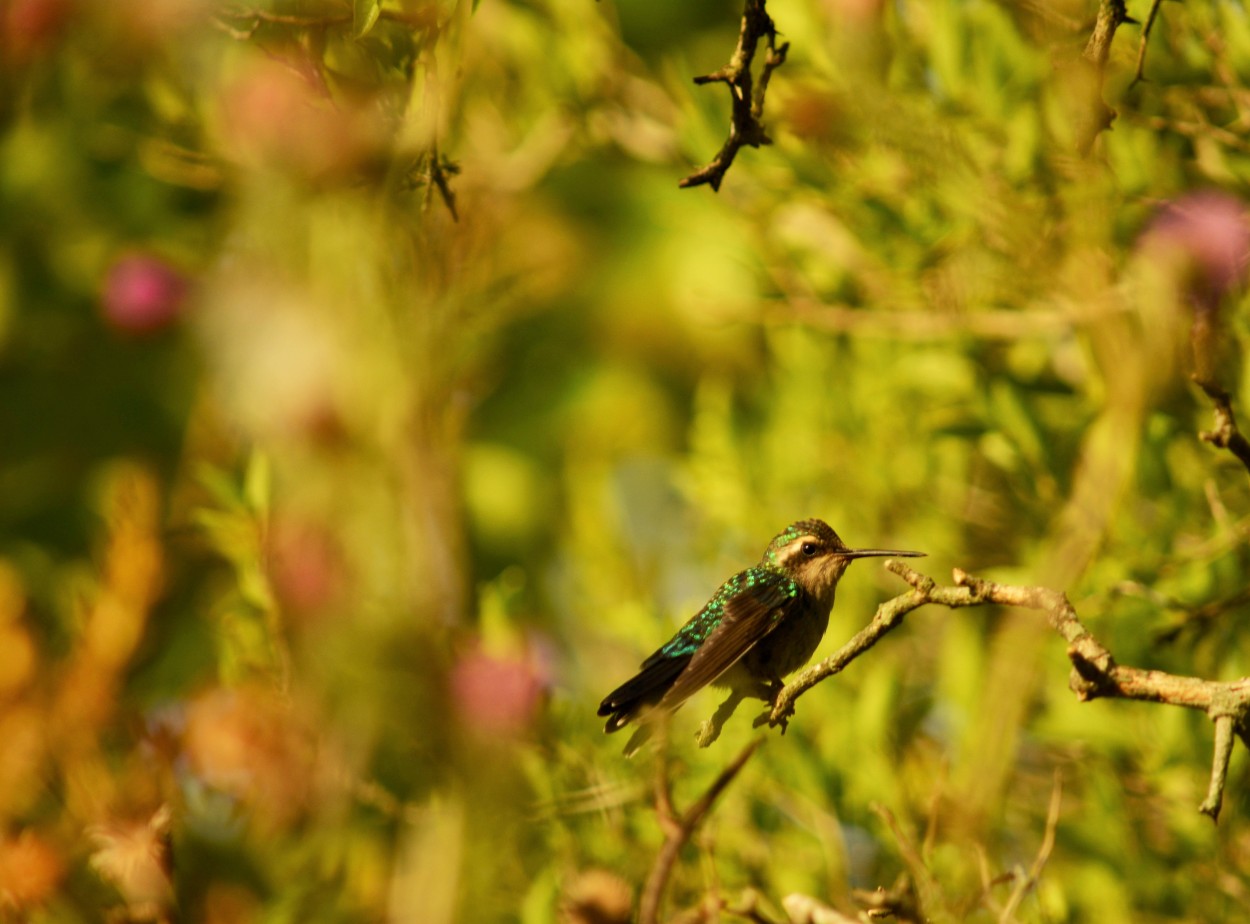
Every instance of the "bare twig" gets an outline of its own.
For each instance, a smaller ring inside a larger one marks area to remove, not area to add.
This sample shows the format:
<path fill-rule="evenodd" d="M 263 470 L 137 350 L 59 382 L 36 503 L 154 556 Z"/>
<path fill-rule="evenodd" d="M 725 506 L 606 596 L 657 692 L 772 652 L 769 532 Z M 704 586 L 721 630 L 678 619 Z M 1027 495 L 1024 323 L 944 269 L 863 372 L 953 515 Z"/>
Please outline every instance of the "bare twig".
<path fill-rule="evenodd" d="M 1226 598 L 1191 607 L 1165 597 L 1165 604 L 1183 613 L 1177 624 L 1157 632 L 1154 637 L 1158 644 L 1169 644 L 1176 641 L 1185 632 L 1202 633 L 1208 630 L 1211 625 L 1234 609 L 1250 604 L 1250 587 L 1246 587 Z"/>
<path fill-rule="evenodd" d="M 852 889 L 852 898 L 864 908 L 868 921 L 889 920 L 897 921 L 901 924 L 912 924 L 923 920 L 912 881 L 906 873 L 901 873 L 889 889 L 879 887 L 874 890 Z"/>
<path fill-rule="evenodd" d="M 912 593 L 899 596 L 879 606 L 871 622 L 835 653 L 817 664 L 802 671 L 783 688 L 772 705 L 768 720 L 770 726 L 779 725 L 793 713 L 795 700 L 813 686 L 828 677 L 840 672 L 854 660 L 872 647 L 886 634 L 898 626 L 909 612 L 931 601 L 935 586 L 933 581 L 905 567 L 907 574 L 895 568 L 896 562 L 890 559 L 885 566 L 910 582 L 913 576 L 917 582 Z"/>
<path fill-rule="evenodd" d="M 1077 133 L 1077 146 L 1082 154 L 1087 153 L 1099 133 L 1110 127 L 1117 114 L 1103 101 L 1102 90 L 1106 67 L 1115 34 L 1119 26 L 1126 22 L 1134 22 L 1128 15 L 1124 0 L 1101 0 L 1094 27 L 1083 53 L 1083 58 L 1092 72 L 1089 76 L 1087 89 L 1088 99 L 1077 101 L 1084 111 L 1080 117 Z"/>
<path fill-rule="evenodd" d="M 810 896 L 797 893 L 784 897 L 782 903 L 791 924 L 859 924 L 859 919 L 845 915 L 828 905 Z"/>
<path fill-rule="evenodd" d="M 853 896 L 866 912 L 857 919 L 852 919 L 806 896 L 790 895 L 782 902 L 795 924 L 848 924 L 853 920 L 893 919 L 902 922 L 938 922 L 963 918 L 966 913 L 952 909 L 937 879 L 928 868 L 920 851 L 889 809 L 875 803 L 870 808 L 889 828 L 895 839 L 906 870 L 889 890 L 879 888 L 873 891 L 853 890 Z M 1056 770 L 1045 830 L 1037 854 L 1027 872 L 1021 868 L 992 877 L 984 851 L 978 848 L 977 853 L 981 869 L 982 893 L 978 901 L 995 913 L 1000 924 L 1011 924 L 1022 901 L 1036 885 L 1054 847 L 1062 799 L 1061 774 Z M 1015 883 L 1006 905 L 999 907 L 993 898 L 992 890 L 1003 883 Z"/>
<path fill-rule="evenodd" d="M 943 757 L 940 766 L 940 772 L 935 781 L 930 801 L 924 836 L 920 848 L 921 856 L 926 857 L 931 856 L 937 841 L 938 823 L 943 797 L 943 791 L 948 782 L 949 770 L 949 761 L 948 757 Z"/>
<path fill-rule="evenodd" d="M 761 121 L 767 88 L 772 72 L 784 63 L 788 49 L 788 42 L 777 47 L 775 26 L 766 9 L 766 0 L 746 0 L 738 42 L 728 64 L 716 72 L 694 79 L 698 85 L 716 82 L 724 82 L 730 89 L 732 104 L 730 131 L 727 140 L 711 162 L 683 179 L 679 185 L 683 188 L 706 184 L 717 190 L 741 147 L 745 146 L 757 147 L 772 143 Z M 766 41 L 766 56 L 756 85 L 751 68 L 760 40 Z"/>
<path fill-rule="evenodd" d="M 1212 772 L 1207 795 L 1200 807 L 1200 811 L 1209 816 L 1213 821 L 1217 821 L 1222 804 L 1223 795 L 1233 743 L 1234 714 L 1220 714 L 1215 720 L 1215 740 Z"/>
<path fill-rule="evenodd" d="M 1007 924 L 1014 919 L 1015 912 L 1030 889 L 1035 887 L 1054 847 L 1055 839 L 1062 799 L 1062 779 L 1060 771 L 1056 768 L 1045 832 L 1037 855 L 1027 875 L 1019 878 L 1006 905 L 999 916 L 999 924 Z"/>
<path fill-rule="evenodd" d="M 756 924 L 776 924 L 773 918 L 761 908 L 761 895 L 754 889 L 746 889 L 734 903 L 722 899 L 719 906 L 728 914 L 748 920 Z"/>
<path fill-rule="evenodd" d="M 914 896 L 918 904 L 915 916 L 917 920 L 928 921 L 950 920 L 951 915 L 938 882 L 928 868 L 912 840 L 902 829 L 892 812 L 882 804 L 875 803 L 869 807 L 886 823 L 892 832 L 912 881 L 916 884 Z M 905 894 L 912 895 L 913 891 L 909 888 Z"/>
<path fill-rule="evenodd" d="M 992 874 L 988 856 L 983 845 L 974 843 L 973 847 L 976 854 L 981 883 L 981 892 L 977 904 L 985 906 L 988 910 L 997 915 L 1001 915 L 1003 909 L 994 897 L 994 889 L 998 886 L 1016 879 L 1015 872 L 1009 871 L 996 875 Z"/>
<path fill-rule="evenodd" d="M 639 924 L 657 924 L 660 905 L 678 855 L 710 811 L 715 801 L 734 779 L 764 740 L 758 737 L 745 747 L 725 768 L 696 802 L 679 817 L 672 803 L 670 779 L 668 769 L 668 748 L 666 737 L 660 744 L 657 760 L 656 809 L 659 823 L 665 834 L 665 841 L 656 857 L 644 888 L 640 902 Z"/>
<path fill-rule="evenodd" d="M 1217 383 L 1195 378 L 1195 380 L 1212 401 L 1214 405 L 1215 426 L 1213 430 L 1200 433 L 1200 438 L 1219 448 L 1230 450 L 1250 473 L 1250 442 L 1239 430 L 1231 405 L 1230 395 Z"/>
<path fill-rule="evenodd" d="M 1130 89 L 1138 83 L 1145 81 L 1144 68 L 1149 35 L 1158 13 L 1162 0 L 1153 0 L 1143 25 L 1137 59 L 1134 78 L 1130 84 Z"/>
<path fill-rule="evenodd" d="M 458 215 L 455 194 L 450 185 L 449 177 L 457 175 L 460 171 L 459 165 L 455 162 L 447 159 L 440 151 L 437 142 L 433 142 L 429 150 L 421 156 L 410 174 L 416 183 L 425 185 L 426 192 L 423 207 L 428 208 L 434 190 L 437 190 L 444 205 L 454 221 L 458 221 Z"/>

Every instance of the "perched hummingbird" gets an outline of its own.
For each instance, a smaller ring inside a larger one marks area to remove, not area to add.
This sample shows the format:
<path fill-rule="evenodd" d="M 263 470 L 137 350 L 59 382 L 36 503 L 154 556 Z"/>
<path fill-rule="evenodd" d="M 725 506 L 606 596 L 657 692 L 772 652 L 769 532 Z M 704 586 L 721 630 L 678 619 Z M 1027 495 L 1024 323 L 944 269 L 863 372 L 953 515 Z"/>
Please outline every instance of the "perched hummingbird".
<path fill-rule="evenodd" d="M 781 678 L 799 669 L 810 659 L 826 630 L 838 582 L 853 559 L 879 556 L 920 557 L 922 552 L 848 548 L 824 521 L 811 519 L 794 523 L 773 538 L 759 563 L 725 581 L 706 605 L 665 644 L 644 661 L 638 674 L 618 687 L 601 702 L 597 714 L 609 717 L 604 731 L 614 733 L 651 709 L 657 716 L 674 711 L 693 694 L 710 683 L 731 689 L 730 710 L 743 698 L 750 697 L 772 702 L 783 684 Z M 642 725 L 627 744 L 624 752 L 631 755 L 651 733 L 649 723 Z"/>

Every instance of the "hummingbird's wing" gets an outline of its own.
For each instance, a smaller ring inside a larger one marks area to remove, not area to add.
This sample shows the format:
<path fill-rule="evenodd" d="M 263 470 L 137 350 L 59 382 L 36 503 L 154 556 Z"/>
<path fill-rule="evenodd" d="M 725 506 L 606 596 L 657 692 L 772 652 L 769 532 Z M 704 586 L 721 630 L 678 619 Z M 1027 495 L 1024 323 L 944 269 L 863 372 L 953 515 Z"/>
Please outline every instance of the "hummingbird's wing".
<path fill-rule="evenodd" d="M 648 658 L 641 666 L 639 673 L 614 690 L 601 703 L 597 712 L 601 716 L 610 716 L 605 728 L 606 733 L 611 733 L 625 726 L 641 711 L 659 702 L 674 681 L 682 672 L 691 659 L 691 654 L 665 655 L 663 648 Z"/>
<path fill-rule="evenodd" d="M 684 670 L 676 679 L 659 702 L 660 708 L 674 709 L 700 689 L 713 682 L 745 655 L 779 624 L 785 608 L 794 604 L 798 593 L 797 585 L 782 573 L 756 570 L 740 574 L 730 582 L 743 584 L 735 592 L 722 598 L 724 614 L 719 623 L 692 655 Z"/>

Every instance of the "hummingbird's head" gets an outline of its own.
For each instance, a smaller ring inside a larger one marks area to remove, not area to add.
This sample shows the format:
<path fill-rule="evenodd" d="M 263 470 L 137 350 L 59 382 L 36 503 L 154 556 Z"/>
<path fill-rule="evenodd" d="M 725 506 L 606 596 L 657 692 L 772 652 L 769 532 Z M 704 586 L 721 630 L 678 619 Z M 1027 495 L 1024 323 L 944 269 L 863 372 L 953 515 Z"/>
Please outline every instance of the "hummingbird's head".
<path fill-rule="evenodd" d="M 779 568 L 804 589 L 818 599 L 831 602 L 837 583 L 853 559 L 865 557 L 920 557 L 925 553 L 909 551 L 849 548 L 825 522 L 817 519 L 809 519 L 796 522 L 774 537 L 764 555 L 764 566 Z"/>

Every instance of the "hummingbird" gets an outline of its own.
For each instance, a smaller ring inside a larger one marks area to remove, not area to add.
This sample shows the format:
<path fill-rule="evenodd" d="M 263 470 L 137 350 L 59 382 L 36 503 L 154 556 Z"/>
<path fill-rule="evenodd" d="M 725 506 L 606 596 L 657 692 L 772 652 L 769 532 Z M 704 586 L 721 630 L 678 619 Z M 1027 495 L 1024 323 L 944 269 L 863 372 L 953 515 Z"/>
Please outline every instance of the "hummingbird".
<path fill-rule="evenodd" d="M 849 548 L 827 524 L 817 518 L 794 522 L 772 539 L 758 564 L 728 578 L 707 603 L 670 640 L 642 662 L 639 672 L 602 699 L 597 714 L 608 717 L 604 732 L 614 733 L 639 718 L 667 715 L 708 684 L 729 688 L 732 694 L 720 710 L 732 711 L 743 698 L 758 698 L 772 703 L 783 685 L 782 678 L 807 664 L 826 631 L 838 582 L 853 559 L 871 557 L 922 557 L 925 552 Z M 652 722 L 644 720 L 626 746 L 625 755 L 633 754 L 650 735 Z"/>

